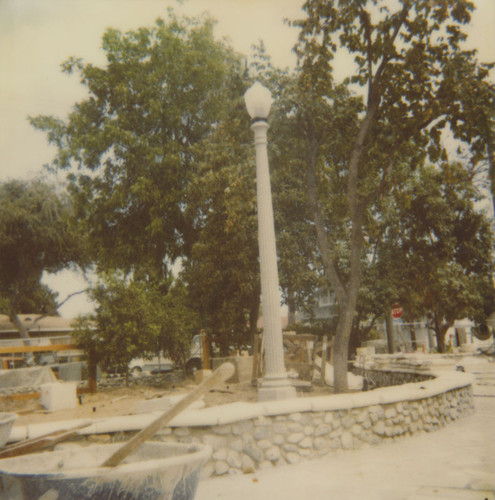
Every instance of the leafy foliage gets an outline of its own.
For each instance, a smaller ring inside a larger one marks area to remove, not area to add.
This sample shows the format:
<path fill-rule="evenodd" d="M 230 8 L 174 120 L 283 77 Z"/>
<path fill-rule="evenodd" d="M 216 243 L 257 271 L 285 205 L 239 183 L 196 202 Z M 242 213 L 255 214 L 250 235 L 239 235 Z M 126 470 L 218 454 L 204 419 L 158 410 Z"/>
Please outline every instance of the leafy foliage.
<path fill-rule="evenodd" d="M 104 366 L 117 366 L 125 372 L 130 361 L 134 358 L 142 356 L 144 352 L 156 352 L 158 347 L 158 336 L 161 330 L 160 320 L 153 302 L 148 299 L 150 291 L 146 284 L 127 279 L 117 274 L 107 276 L 91 292 L 92 298 L 97 302 L 96 319 L 98 334 L 103 338 L 104 354 L 102 358 Z"/>
<path fill-rule="evenodd" d="M 56 301 L 57 295 L 40 282 L 43 272 L 53 273 L 77 263 L 84 263 L 84 239 L 77 226 L 69 199 L 58 192 L 54 186 L 35 180 L 30 182 L 24 181 L 10 181 L 0 185 L 0 302 L 2 312 L 14 319 L 18 313 L 28 313 L 55 314 L 57 307 Z"/>
<path fill-rule="evenodd" d="M 72 58 L 63 65 L 67 73 L 77 71 L 90 96 L 76 105 L 67 122 L 48 116 L 41 116 L 31 119 L 34 126 L 48 133 L 48 139 L 59 148 L 52 166 L 69 171 L 70 190 L 78 210 L 78 216 L 84 220 L 99 264 L 104 268 L 120 268 L 128 271 L 139 268 L 164 276 L 167 272 L 167 263 L 188 254 L 196 236 L 196 218 L 186 194 L 187 186 L 198 175 L 194 147 L 211 133 L 229 105 L 232 87 L 236 84 L 241 69 L 239 59 L 229 48 L 213 39 L 213 23 L 209 20 L 178 19 L 170 12 L 168 22 L 159 19 L 153 28 L 143 28 L 124 34 L 116 30 L 108 30 L 103 37 L 103 46 L 107 59 L 106 67 L 97 67 Z"/>
<path fill-rule="evenodd" d="M 377 218 L 396 180 L 395 173 L 406 165 L 406 175 L 426 162 L 439 163 L 448 161 L 447 147 L 443 140 L 443 131 L 450 128 L 455 139 L 465 143 L 471 166 L 476 165 L 483 156 L 489 139 L 487 131 L 493 129 L 493 115 L 486 110 L 493 109 L 494 91 L 486 79 L 491 66 L 478 63 L 475 52 L 463 50 L 463 25 L 469 22 L 473 5 L 467 1 L 446 0 L 441 2 L 400 0 L 395 11 L 387 1 L 307 0 L 304 5 L 307 17 L 293 23 L 301 29 L 297 48 L 300 68 L 299 93 L 301 105 L 298 110 L 300 129 L 305 139 L 310 199 L 325 275 L 337 295 L 340 311 L 334 350 L 336 391 L 345 391 L 348 345 L 369 244 L 378 226 Z M 340 85 L 334 84 L 332 64 L 334 57 L 342 49 L 354 55 L 356 71 Z M 350 113 L 349 100 L 344 101 L 347 111 L 339 113 L 337 95 L 349 85 L 353 88 L 364 87 L 366 94 L 363 108 Z M 326 145 L 330 142 L 327 131 L 339 132 L 347 123 L 350 133 L 336 144 L 337 157 Z M 332 212 L 342 213 L 340 238 L 329 232 Z M 339 179 L 337 196 L 327 197 L 325 187 L 332 185 L 332 179 Z M 334 116 L 347 118 L 338 129 L 328 118 Z"/>

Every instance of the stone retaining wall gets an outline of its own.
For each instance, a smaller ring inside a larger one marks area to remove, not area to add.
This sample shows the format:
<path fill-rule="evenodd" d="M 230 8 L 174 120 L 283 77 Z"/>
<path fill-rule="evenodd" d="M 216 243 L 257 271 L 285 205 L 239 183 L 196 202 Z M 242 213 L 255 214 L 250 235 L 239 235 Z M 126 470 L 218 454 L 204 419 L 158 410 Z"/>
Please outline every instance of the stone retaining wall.
<path fill-rule="evenodd" d="M 472 379 L 470 375 L 453 372 L 433 379 L 401 386 L 383 388 L 368 392 L 318 397 L 300 397 L 295 399 L 262 403 L 237 403 L 187 412 L 173 420 L 170 427 L 162 428 L 155 438 L 160 440 L 189 443 L 198 442 L 210 445 L 213 450 L 212 458 L 203 469 L 203 476 L 243 473 L 287 463 L 293 464 L 339 450 L 356 449 L 435 430 L 473 411 Z M 95 429 L 87 431 L 92 435 L 87 438 L 92 441 L 128 440 L 129 433 L 110 434 L 103 426 L 97 432 L 104 433 L 95 437 Z"/>
<path fill-rule="evenodd" d="M 239 473 L 286 463 L 297 463 L 302 460 L 321 456 L 338 449 L 355 449 L 368 445 L 377 445 L 384 441 L 395 440 L 408 435 L 435 430 L 473 410 L 472 391 L 470 387 L 451 391 L 434 397 L 416 401 L 408 401 L 382 405 L 375 405 L 352 409 L 314 412 L 298 412 L 269 417 L 263 416 L 230 424 L 202 428 L 192 427 L 168 428 L 162 430 L 159 436 L 163 439 L 184 442 L 200 442 L 210 445 L 213 449 L 212 460 L 202 469 L 205 476 Z"/>

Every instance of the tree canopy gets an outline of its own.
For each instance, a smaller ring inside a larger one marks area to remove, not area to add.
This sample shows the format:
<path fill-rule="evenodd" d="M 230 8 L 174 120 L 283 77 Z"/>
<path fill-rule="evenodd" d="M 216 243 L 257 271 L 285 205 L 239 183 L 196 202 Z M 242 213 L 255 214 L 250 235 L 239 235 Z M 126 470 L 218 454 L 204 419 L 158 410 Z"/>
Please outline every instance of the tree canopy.
<path fill-rule="evenodd" d="M 56 295 L 40 282 L 43 272 L 54 273 L 69 266 L 85 262 L 85 248 L 83 235 L 79 232 L 70 201 L 66 195 L 58 192 L 56 187 L 37 180 L 29 182 L 14 180 L 0 184 L 0 300 L 1 311 L 7 314 L 26 339 L 27 334 L 17 315 L 21 313 L 31 313 L 54 314 L 57 308 Z"/>
<path fill-rule="evenodd" d="M 483 158 L 487 144 L 487 130 L 493 130 L 493 116 L 486 110 L 493 109 L 494 93 L 487 80 L 490 66 L 477 62 L 475 52 L 463 49 L 463 42 L 466 38 L 463 28 L 469 21 L 473 5 L 467 1 L 446 0 L 441 2 L 400 0 L 391 7 L 387 1 L 307 0 L 303 6 L 307 17 L 292 24 L 301 28 L 297 50 L 300 70 L 299 89 L 299 125 L 305 139 L 306 161 L 309 177 L 309 194 L 325 275 L 336 294 L 339 305 L 339 321 L 334 347 L 336 391 L 346 391 L 347 350 L 355 312 L 369 237 L 368 231 L 377 215 L 377 203 L 389 195 L 398 165 L 406 163 L 411 171 L 428 162 L 440 165 L 448 161 L 448 151 L 443 132 L 450 129 L 455 139 L 465 143 L 470 164 L 475 165 Z M 365 89 L 364 107 L 353 114 L 340 115 L 338 107 L 340 88 L 351 85 Z M 341 86 L 334 83 L 332 62 L 338 50 L 345 50 L 354 55 L 356 70 Z M 347 254 L 343 267 L 337 241 L 327 227 L 328 215 L 333 209 L 342 210 L 347 237 L 344 241 L 344 250 Z M 328 116 L 343 117 L 342 127 L 347 124 L 352 128 L 337 160 L 328 145 L 332 140 L 331 133 L 339 129 L 328 127 Z M 324 188 L 333 178 L 338 180 L 339 196 L 323 198 Z"/>
<path fill-rule="evenodd" d="M 124 34 L 111 28 L 103 35 L 103 47 L 107 60 L 105 67 L 98 67 L 75 58 L 70 59 L 62 66 L 67 73 L 77 72 L 88 91 L 89 97 L 76 104 L 67 121 L 49 116 L 39 116 L 31 120 L 34 126 L 48 133 L 48 139 L 59 148 L 52 165 L 69 173 L 70 189 L 80 218 L 84 221 L 98 262 L 103 268 L 114 267 L 129 271 L 137 268 L 165 275 L 171 263 L 189 253 L 196 236 L 197 214 L 192 211 L 186 189 L 197 173 L 195 146 L 212 132 L 231 104 L 234 90 L 235 99 L 240 100 L 238 84 L 242 70 L 240 60 L 228 46 L 214 40 L 212 20 L 178 19 L 171 13 L 167 23 L 159 19 L 153 28 L 142 28 Z"/>

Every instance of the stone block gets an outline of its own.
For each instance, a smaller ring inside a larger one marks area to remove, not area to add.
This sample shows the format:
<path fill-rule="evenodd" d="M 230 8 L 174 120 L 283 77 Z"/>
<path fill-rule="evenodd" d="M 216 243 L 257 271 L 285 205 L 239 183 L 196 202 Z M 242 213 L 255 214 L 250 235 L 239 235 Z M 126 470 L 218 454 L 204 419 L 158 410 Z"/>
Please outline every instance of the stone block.
<path fill-rule="evenodd" d="M 273 428 L 274 433 L 279 434 L 287 434 L 289 430 L 287 425 L 284 423 L 274 423 Z"/>
<path fill-rule="evenodd" d="M 292 422 L 294 423 L 289 423 L 287 427 L 289 432 L 293 433 L 296 432 L 302 432 L 304 427 L 298 422 Z"/>
<path fill-rule="evenodd" d="M 229 467 L 227 463 L 225 461 L 221 460 L 220 460 L 215 463 L 215 473 L 218 477 L 219 476 L 226 474 L 229 470 Z"/>
<path fill-rule="evenodd" d="M 244 445 L 241 439 L 234 439 L 230 444 L 231 449 L 238 452 L 241 452 L 244 446 Z"/>
<path fill-rule="evenodd" d="M 297 452 L 298 450 L 298 449 L 297 445 L 289 443 L 287 443 L 282 446 L 283 450 L 287 452 Z"/>
<path fill-rule="evenodd" d="M 253 435 L 254 439 L 257 440 L 267 439 L 271 434 L 271 429 L 265 426 L 261 427 L 255 427 Z"/>
<path fill-rule="evenodd" d="M 265 458 L 271 462 L 273 462 L 278 461 L 281 455 L 280 450 L 278 446 L 273 446 L 265 450 Z"/>
<path fill-rule="evenodd" d="M 242 469 L 242 464 L 240 455 L 241 454 L 234 450 L 229 450 L 226 457 L 226 461 L 227 463 L 231 468 Z"/>
<path fill-rule="evenodd" d="M 327 440 L 325 438 L 321 437 L 316 437 L 314 440 L 314 448 L 317 450 L 322 450 L 328 448 L 329 444 Z"/>
<path fill-rule="evenodd" d="M 216 450 L 226 446 L 227 444 L 227 439 L 224 437 L 206 434 L 202 437 L 202 442 L 207 445 L 208 445 L 214 450 Z"/>
<path fill-rule="evenodd" d="M 241 459 L 242 472 L 246 474 L 251 473 L 255 471 L 255 463 L 251 457 L 247 455 L 243 455 L 242 454 Z"/>
<path fill-rule="evenodd" d="M 272 446 L 272 442 L 270 440 L 266 439 L 265 439 L 258 442 L 257 445 L 261 450 L 265 450 L 271 447 Z"/>
<path fill-rule="evenodd" d="M 358 437 L 356 436 L 360 436 L 362 434 L 363 430 L 361 426 L 357 424 L 356 424 L 352 426 L 351 430 L 350 430 L 352 435 Z"/>
<path fill-rule="evenodd" d="M 304 433 L 300 432 L 296 433 L 293 433 L 289 435 L 288 434 L 287 441 L 288 443 L 295 444 L 299 443 L 305 436 L 304 437 Z"/>
<path fill-rule="evenodd" d="M 250 432 L 253 428 L 253 422 L 250 420 L 245 420 L 231 424 L 231 430 L 232 434 L 236 436 L 240 435 L 245 432 Z"/>
<path fill-rule="evenodd" d="M 374 433 L 380 436 L 384 436 L 385 435 L 386 427 L 384 421 L 379 421 L 374 425 L 372 429 Z"/>
<path fill-rule="evenodd" d="M 303 431 L 306 436 L 312 436 L 314 434 L 315 430 L 313 426 L 308 425 L 304 427 Z"/>
<path fill-rule="evenodd" d="M 391 419 L 396 417 L 397 416 L 397 412 L 395 408 L 391 407 L 392 408 L 387 408 L 384 415 L 385 417 L 385 419 Z"/>
<path fill-rule="evenodd" d="M 258 447 L 254 445 L 249 445 L 244 447 L 243 451 L 247 456 L 251 457 L 254 461 L 258 463 L 262 461 L 264 457 L 263 451 Z"/>
<path fill-rule="evenodd" d="M 314 433 L 315 437 L 323 436 L 328 434 L 331 432 L 332 428 L 327 424 L 322 424 L 318 426 L 315 429 Z"/>
<path fill-rule="evenodd" d="M 334 419 L 334 414 L 332 413 L 326 413 L 324 417 L 324 422 L 327 424 L 331 424 Z"/>
<path fill-rule="evenodd" d="M 272 425 L 272 421 L 271 418 L 263 416 L 258 416 L 254 421 L 254 426 L 268 426 Z"/>
<path fill-rule="evenodd" d="M 306 436 L 298 443 L 301 448 L 305 449 L 312 448 L 313 444 L 313 438 L 308 436 Z"/>
<path fill-rule="evenodd" d="M 225 424 L 227 425 L 220 425 L 212 427 L 212 430 L 214 434 L 221 435 L 226 435 L 231 433 L 231 425 L 229 424 Z"/>
<path fill-rule="evenodd" d="M 312 425 L 313 423 L 313 418 L 311 414 L 309 413 L 302 413 L 300 421 L 301 425 L 305 426 Z"/>
<path fill-rule="evenodd" d="M 346 449 L 352 449 L 353 445 L 353 437 L 351 433 L 346 431 L 342 434 L 341 439 L 341 443 L 343 448 Z"/>
<path fill-rule="evenodd" d="M 344 429 L 348 429 L 352 427 L 354 425 L 355 421 L 354 417 L 351 415 L 346 415 L 342 420 L 342 424 L 344 428 Z"/>

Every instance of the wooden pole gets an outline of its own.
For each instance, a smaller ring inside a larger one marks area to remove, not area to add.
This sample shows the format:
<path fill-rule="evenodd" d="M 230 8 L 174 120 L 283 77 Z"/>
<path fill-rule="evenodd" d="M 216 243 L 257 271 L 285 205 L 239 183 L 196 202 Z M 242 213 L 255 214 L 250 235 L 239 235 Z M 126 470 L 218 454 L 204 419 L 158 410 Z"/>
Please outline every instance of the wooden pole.
<path fill-rule="evenodd" d="M 321 372 L 321 379 L 325 384 L 326 361 L 327 363 L 327 351 L 328 335 L 323 338 L 322 344 L 321 365 L 320 374 Z"/>
<path fill-rule="evenodd" d="M 72 428 L 59 430 L 39 437 L 25 440 L 8 446 L 1 450 L 0 451 L 0 459 L 13 457 L 31 453 L 37 451 L 53 446 L 56 444 L 71 438 L 77 436 L 80 429 L 90 426 L 92 422 L 87 422 Z"/>
<path fill-rule="evenodd" d="M 203 369 L 208 370 L 212 369 L 211 368 L 211 362 L 210 349 L 207 332 L 203 331 L 201 332 L 202 348 L 202 353 Z"/>
<path fill-rule="evenodd" d="M 260 334 L 256 333 L 255 335 L 254 333 L 253 354 L 252 380 L 253 383 L 257 381 L 259 373 L 260 361 Z"/>
<path fill-rule="evenodd" d="M 113 467 L 118 465 L 129 455 L 150 438 L 164 425 L 169 422 L 197 399 L 202 396 L 215 386 L 231 377 L 235 372 L 235 368 L 233 364 L 229 363 L 224 363 L 190 393 L 188 394 L 141 431 L 109 457 L 102 465 L 104 467 Z"/>

